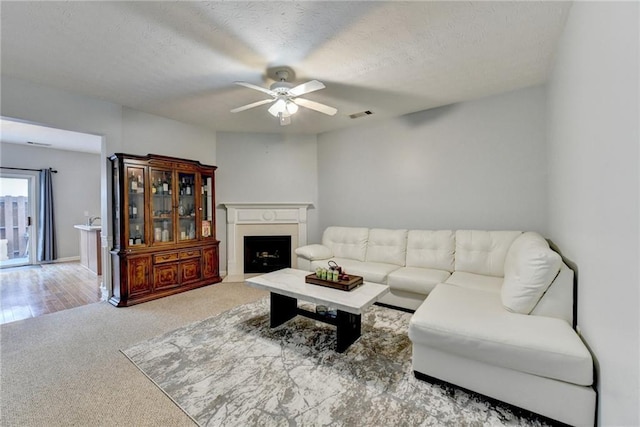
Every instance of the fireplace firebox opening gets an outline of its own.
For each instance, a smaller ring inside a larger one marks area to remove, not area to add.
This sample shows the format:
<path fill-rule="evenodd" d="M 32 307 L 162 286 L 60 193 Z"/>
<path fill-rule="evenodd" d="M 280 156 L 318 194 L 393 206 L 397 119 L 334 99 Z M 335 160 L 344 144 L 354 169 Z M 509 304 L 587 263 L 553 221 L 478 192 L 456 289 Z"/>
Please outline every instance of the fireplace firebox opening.
<path fill-rule="evenodd" d="M 264 273 L 291 267 L 291 236 L 244 236 L 244 273 Z"/>

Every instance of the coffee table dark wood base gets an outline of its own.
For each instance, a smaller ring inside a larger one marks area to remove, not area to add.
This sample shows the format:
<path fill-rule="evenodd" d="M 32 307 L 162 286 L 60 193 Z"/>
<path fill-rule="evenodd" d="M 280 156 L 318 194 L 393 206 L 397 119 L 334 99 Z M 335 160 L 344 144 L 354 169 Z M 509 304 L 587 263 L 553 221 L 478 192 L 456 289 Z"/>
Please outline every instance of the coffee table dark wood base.
<path fill-rule="evenodd" d="M 270 297 L 270 327 L 273 328 L 279 326 L 298 315 L 336 326 L 337 330 L 337 342 L 336 351 L 342 353 L 361 336 L 361 316 L 339 310 L 335 319 L 328 316 L 318 314 L 314 312 L 297 307 L 297 299 L 271 292 Z"/>

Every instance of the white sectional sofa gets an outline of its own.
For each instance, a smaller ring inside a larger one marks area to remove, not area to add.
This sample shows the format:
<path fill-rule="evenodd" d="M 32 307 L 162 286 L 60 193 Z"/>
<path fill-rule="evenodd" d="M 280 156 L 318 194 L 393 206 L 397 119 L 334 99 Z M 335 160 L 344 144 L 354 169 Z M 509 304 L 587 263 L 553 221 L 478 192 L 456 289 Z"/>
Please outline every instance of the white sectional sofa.
<path fill-rule="evenodd" d="M 461 230 L 396 230 L 347 227 L 328 227 L 323 234 L 322 243 L 296 248 L 298 268 L 313 271 L 317 266 L 326 267 L 329 260 L 335 261 L 349 273 L 363 276 L 365 281 L 389 285 L 390 292 L 379 302 L 414 311 L 408 333 L 413 345 L 412 366 L 418 378 L 442 380 L 571 425 L 595 425 L 596 394 L 593 385 L 593 359 L 573 327 L 574 317 L 573 273 L 540 235 L 533 232 Z"/>

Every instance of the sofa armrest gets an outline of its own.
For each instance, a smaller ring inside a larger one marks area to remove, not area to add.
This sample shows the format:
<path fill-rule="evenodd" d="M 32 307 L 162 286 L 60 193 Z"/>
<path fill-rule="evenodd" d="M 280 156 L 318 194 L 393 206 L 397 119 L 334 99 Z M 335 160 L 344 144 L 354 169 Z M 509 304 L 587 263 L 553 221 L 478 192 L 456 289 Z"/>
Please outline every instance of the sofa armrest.
<path fill-rule="evenodd" d="M 333 253 L 331 249 L 323 245 L 316 244 L 309 245 L 300 247 L 295 250 L 296 255 L 309 261 L 329 259 L 333 257 Z"/>

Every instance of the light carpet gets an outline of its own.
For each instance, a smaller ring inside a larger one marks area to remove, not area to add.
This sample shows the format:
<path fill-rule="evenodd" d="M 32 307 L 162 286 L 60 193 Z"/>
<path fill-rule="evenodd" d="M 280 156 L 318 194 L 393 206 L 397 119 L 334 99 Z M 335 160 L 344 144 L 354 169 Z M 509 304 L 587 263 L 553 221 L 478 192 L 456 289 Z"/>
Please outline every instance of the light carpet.
<path fill-rule="evenodd" d="M 265 298 L 135 345 L 122 351 L 138 368 L 200 426 L 252 426 L 330 425 L 361 426 L 384 425 L 438 426 L 445 425 L 545 425 L 543 420 L 531 415 L 513 412 L 510 408 L 457 389 L 452 390 L 414 378 L 411 367 L 411 343 L 406 334 L 411 314 L 379 306 L 372 307 L 362 316 L 362 337 L 343 354 L 335 352 L 336 339 L 334 327 L 299 316 L 276 328 L 269 328 L 269 299 Z"/>

